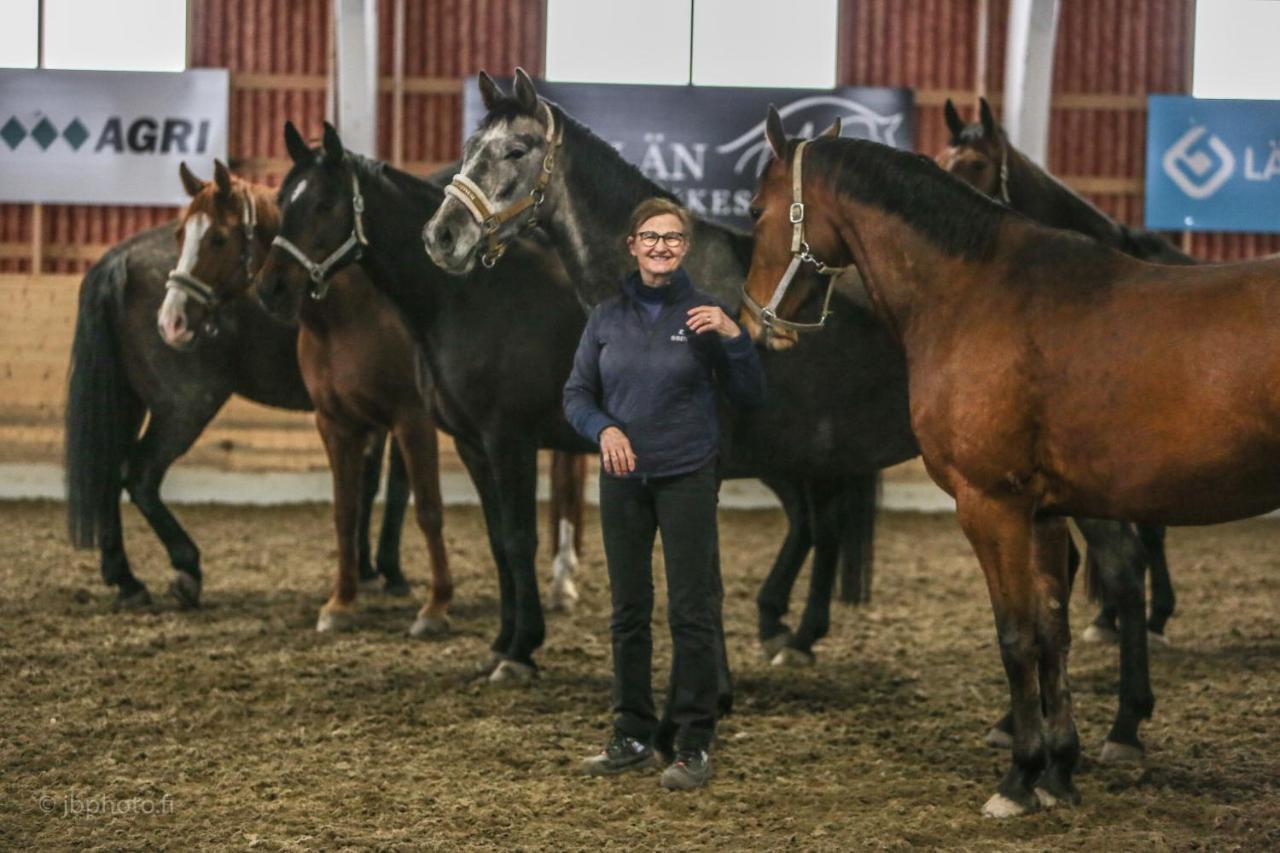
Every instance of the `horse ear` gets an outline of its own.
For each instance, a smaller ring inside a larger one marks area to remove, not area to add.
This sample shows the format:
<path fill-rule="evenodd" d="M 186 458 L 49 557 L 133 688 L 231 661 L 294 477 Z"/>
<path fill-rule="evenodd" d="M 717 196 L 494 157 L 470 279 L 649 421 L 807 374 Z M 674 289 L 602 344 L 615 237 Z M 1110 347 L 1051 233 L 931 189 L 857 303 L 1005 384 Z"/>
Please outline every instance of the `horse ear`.
<path fill-rule="evenodd" d="M 765 128 L 767 141 L 776 157 L 785 162 L 787 145 L 787 139 L 780 115 L 776 107 L 770 103 Z"/>
<path fill-rule="evenodd" d="M 344 156 L 344 149 L 337 131 L 330 123 L 324 122 L 323 142 L 324 158 L 326 162 L 332 164 L 340 162 Z"/>
<path fill-rule="evenodd" d="M 994 118 L 990 106 L 985 97 L 980 97 L 979 101 L 980 113 L 980 119 L 985 135 L 990 138 L 995 139 L 998 134 L 998 124 Z"/>
<path fill-rule="evenodd" d="M 295 164 L 302 165 L 310 162 L 312 158 L 312 152 L 292 121 L 286 121 L 284 131 L 286 146 L 287 150 Z"/>
<path fill-rule="evenodd" d="M 179 172 L 184 188 L 188 195 L 194 198 L 203 190 L 204 182 L 194 175 L 184 161 L 180 163 Z"/>
<path fill-rule="evenodd" d="M 530 114 L 536 114 L 538 109 L 538 95 L 532 79 L 522 68 L 517 67 L 515 71 L 515 79 L 514 94 L 521 107 Z"/>
<path fill-rule="evenodd" d="M 965 126 L 965 124 L 959 115 L 951 98 L 947 98 L 944 107 L 944 113 L 946 124 L 952 135 L 952 139 L 958 139 Z"/>
<path fill-rule="evenodd" d="M 487 111 L 492 111 L 499 102 L 503 99 L 504 95 L 501 89 L 485 71 L 481 70 L 478 77 L 478 85 L 482 100 Z"/>
<path fill-rule="evenodd" d="M 838 116 L 829 127 L 821 133 L 815 138 L 822 138 L 837 137 L 841 135 L 842 127 L 842 118 Z"/>
<path fill-rule="evenodd" d="M 232 192 L 232 184 L 230 172 L 227 167 L 221 160 L 215 159 L 214 179 L 218 189 L 219 193 L 225 196 L 230 196 Z"/>

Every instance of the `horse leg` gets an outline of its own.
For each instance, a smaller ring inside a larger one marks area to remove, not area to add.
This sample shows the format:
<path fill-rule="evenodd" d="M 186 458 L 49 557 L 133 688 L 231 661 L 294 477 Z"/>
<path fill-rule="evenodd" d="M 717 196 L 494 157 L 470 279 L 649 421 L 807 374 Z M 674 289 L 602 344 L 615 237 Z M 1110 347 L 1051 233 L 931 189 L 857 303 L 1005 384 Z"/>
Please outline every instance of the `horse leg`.
<path fill-rule="evenodd" d="M 980 561 L 991 597 L 1001 655 L 1010 689 L 1014 726 L 1011 767 L 983 809 L 984 816 L 1011 817 L 1035 810 L 1040 805 L 1033 787 L 1047 763 L 1042 726 L 1039 668 L 1041 652 L 1037 627 L 1042 598 L 1032 571 L 1033 531 L 1032 508 L 1027 504 L 995 499 L 968 487 L 956 491 L 958 520 Z"/>
<path fill-rule="evenodd" d="M 410 595 L 410 587 L 403 573 L 401 563 L 401 544 L 403 524 L 409 497 L 410 486 L 405 461 L 398 442 L 393 441 L 388 455 L 387 470 L 387 489 L 376 559 L 376 570 L 384 579 L 384 590 L 387 594 L 399 597 Z M 435 479 L 438 488 L 438 474 Z"/>
<path fill-rule="evenodd" d="M 350 627 L 358 586 L 357 542 L 359 526 L 361 486 L 369 434 L 367 430 L 350 428 L 322 412 L 317 411 L 316 421 L 326 449 L 332 474 L 334 523 L 338 547 L 338 563 L 333 590 L 329 599 L 321 608 L 315 628 L 319 633 Z"/>
<path fill-rule="evenodd" d="M 564 611 L 572 610 L 579 598 L 574 578 L 579 562 L 586 465 L 586 455 L 556 451 L 552 453 L 550 519 L 552 545 L 555 556 L 553 562 L 553 581 L 547 596 L 547 610 Z"/>
<path fill-rule="evenodd" d="M 438 460 L 438 443 L 434 420 L 424 411 L 414 411 L 412 416 L 397 423 L 395 429 L 396 443 L 401 449 L 414 495 L 416 520 L 427 542 L 431 579 L 430 597 L 420 610 L 409 632 L 414 637 L 443 634 L 449 627 L 448 610 L 452 598 L 453 584 L 443 537 L 443 503 L 440 490 Z"/>
<path fill-rule="evenodd" d="M 784 648 L 775 655 L 771 662 L 775 666 L 811 666 L 815 659 L 812 650 L 813 644 L 828 633 L 830 622 L 830 606 L 839 564 L 842 522 L 847 520 L 846 482 L 842 481 L 822 481 L 806 483 L 807 503 L 809 510 L 809 527 L 813 532 L 814 543 L 809 592 L 797 631 Z"/>
<path fill-rule="evenodd" d="M 503 660 L 490 677 L 491 683 L 529 684 L 538 671 L 531 655 L 544 643 L 545 626 L 536 575 L 537 521 L 536 491 L 537 477 L 537 447 L 530 436 L 489 436 L 484 446 L 491 462 L 499 506 L 501 523 L 501 544 L 507 559 L 514 597 L 515 629 Z"/>
<path fill-rule="evenodd" d="M 463 438 L 455 436 L 455 446 L 472 479 L 480 500 L 486 526 L 486 532 L 499 579 L 500 629 L 491 646 L 491 656 L 484 664 L 483 671 L 491 673 L 505 657 L 515 632 L 515 595 L 512 575 L 503 545 L 501 512 L 498 501 L 498 493 L 489 459 L 481 446 Z"/>
<path fill-rule="evenodd" d="M 1119 607 L 1104 591 L 1102 595 L 1102 604 L 1097 614 L 1082 635 L 1082 640 L 1087 643 L 1110 645 L 1117 645 L 1121 637 L 1117 629 Z M 1099 570 L 1096 564 L 1096 558 L 1090 549 L 1086 556 L 1087 569 L 1085 574 L 1089 577 L 1098 577 Z"/>
<path fill-rule="evenodd" d="M 188 450 L 226 399 L 222 397 L 198 410 L 189 407 L 179 412 L 153 410 L 144 434 L 131 451 L 127 465 L 125 485 L 132 500 L 166 548 L 170 562 L 176 572 L 168 590 L 182 608 L 193 608 L 199 605 L 202 582 L 199 549 L 160 497 L 160 486 L 168 469 L 176 459 Z"/>
<path fill-rule="evenodd" d="M 792 636 L 790 628 L 782 621 L 788 610 L 791 591 L 813 543 L 808 494 L 799 482 L 785 480 L 767 479 L 763 481 L 779 498 L 788 522 L 787 534 L 771 568 L 757 595 L 758 637 L 765 655 L 771 659 L 787 645 Z"/>
<path fill-rule="evenodd" d="M 1144 750 L 1138 732 L 1141 721 L 1150 718 L 1155 702 L 1150 683 L 1146 622 L 1144 577 L 1145 555 L 1141 542 L 1131 526 L 1121 522 L 1077 519 L 1076 523 L 1085 537 L 1090 551 L 1097 554 L 1097 583 L 1109 599 L 1119 607 L 1120 650 L 1120 680 L 1119 703 L 1116 719 L 1104 745 L 1100 759 L 1105 763 L 1141 759 Z"/>
<path fill-rule="evenodd" d="M 370 586 L 377 578 L 377 573 L 372 560 L 369 534 L 373 508 L 380 484 L 382 461 L 385 449 L 386 435 L 384 431 L 379 430 L 370 434 L 365 450 L 366 457 L 359 496 L 356 542 L 357 550 L 358 580 L 362 586 Z"/>
<path fill-rule="evenodd" d="M 842 602 L 860 604 L 870 603 L 874 562 L 874 535 L 880 485 L 880 471 L 845 479 L 841 499 L 840 518 L 834 525 L 840 536 L 840 564 L 839 571 Z"/>
<path fill-rule="evenodd" d="M 990 728 L 984 742 L 991 747 L 1001 749 L 1010 749 L 1013 742 L 1013 713 L 1011 709 L 998 721 Z M 1081 560 L 1081 555 L 1073 540 L 1068 535 L 1067 540 L 1067 568 L 1068 590 L 1072 590 Z"/>
<path fill-rule="evenodd" d="M 1036 519 L 1033 528 L 1032 569 L 1038 577 L 1039 590 L 1036 629 L 1040 654 L 1038 667 L 1048 764 L 1035 784 L 1035 793 L 1042 806 L 1051 807 L 1060 804 L 1076 805 L 1080 799 L 1072 779 L 1080 752 L 1068 677 L 1070 578 L 1067 556 L 1068 532 L 1065 519 L 1058 517 Z"/>
<path fill-rule="evenodd" d="M 146 587 L 132 572 L 124 546 L 121 516 L 121 496 L 124 489 L 124 482 L 117 467 L 104 498 L 102 521 L 99 533 L 100 568 L 103 579 L 106 584 L 117 588 L 117 596 L 113 605 L 114 610 L 129 610 L 151 606 L 152 600 Z M 142 424 L 145 412 L 139 405 L 123 416 L 128 422 L 124 428 L 131 436 L 136 435 Z"/>
<path fill-rule="evenodd" d="M 1159 525 L 1140 524 L 1135 527 L 1146 552 L 1150 572 L 1151 594 L 1151 611 L 1148 627 L 1150 633 L 1149 641 L 1158 646 L 1168 646 L 1168 641 L 1164 635 L 1165 628 L 1175 609 L 1176 597 L 1172 584 L 1165 551 L 1165 539 L 1166 527 Z"/>

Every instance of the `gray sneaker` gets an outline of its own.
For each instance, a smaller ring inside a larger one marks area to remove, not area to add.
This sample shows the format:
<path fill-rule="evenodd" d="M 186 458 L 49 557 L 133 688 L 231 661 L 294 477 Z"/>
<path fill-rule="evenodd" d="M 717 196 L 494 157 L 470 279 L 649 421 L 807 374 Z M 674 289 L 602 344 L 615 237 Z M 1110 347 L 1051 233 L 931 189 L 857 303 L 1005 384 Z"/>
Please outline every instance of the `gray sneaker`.
<path fill-rule="evenodd" d="M 712 766 L 709 754 L 704 750 L 680 750 L 674 762 L 663 771 L 660 783 L 662 787 L 671 790 L 689 790 L 704 786 L 712 775 Z"/>
<path fill-rule="evenodd" d="M 582 761 L 580 765 L 581 772 L 589 776 L 606 776 L 615 775 L 632 770 L 645 769 L 658 766 L 653 750 L 646 744 L 632 737 L 615 732 L 603 751 Z"/>

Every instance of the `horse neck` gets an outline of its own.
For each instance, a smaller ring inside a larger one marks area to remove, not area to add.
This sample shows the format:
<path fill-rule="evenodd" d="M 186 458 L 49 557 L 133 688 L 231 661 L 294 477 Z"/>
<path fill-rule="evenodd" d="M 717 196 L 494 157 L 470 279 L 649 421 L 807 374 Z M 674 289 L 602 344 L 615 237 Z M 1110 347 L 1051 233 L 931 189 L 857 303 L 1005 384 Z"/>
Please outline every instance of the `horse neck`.
<path fill-rule="evenodd" d="M 1009 191 L 1011 208 L 1044 225 L 1084 234 L 1118 249 L 1124 245 L 1124 228 L 1010 145 L 1006 139 L 1005 143 L 1009 154 Z"/>
<path fill-rule="evenodd" d="M 582 302 L 590 307 L 618 293 L 621 278 L 636 266 L 625 245 L 631 211 L 642 201 L 655 196 L 671 195 L 621 158 L 606 142 L 590 135 L 583 129 L 567 122 L 560 164 L 549 199 L 554 207 L 544 226 L 555 242 Z M 684 265 L 697 285 L 727 304 L 736 306 L 749 259 L 748 238 L 711 222 L 695 219 L 693 239 Z"/>

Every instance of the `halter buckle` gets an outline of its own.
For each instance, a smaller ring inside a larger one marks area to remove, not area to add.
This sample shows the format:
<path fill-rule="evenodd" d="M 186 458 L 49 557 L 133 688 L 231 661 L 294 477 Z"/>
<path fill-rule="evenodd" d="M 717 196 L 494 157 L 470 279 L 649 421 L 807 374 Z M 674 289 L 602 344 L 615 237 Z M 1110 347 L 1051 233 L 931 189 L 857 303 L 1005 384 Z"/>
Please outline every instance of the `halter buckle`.
<path fill-rule="evenodd" d="M 789 219 L 791 224 L 801 224 L 804 220 L 805 205 L 801 202 L 795 202 L 791 204 L 789 212 Z"/>

